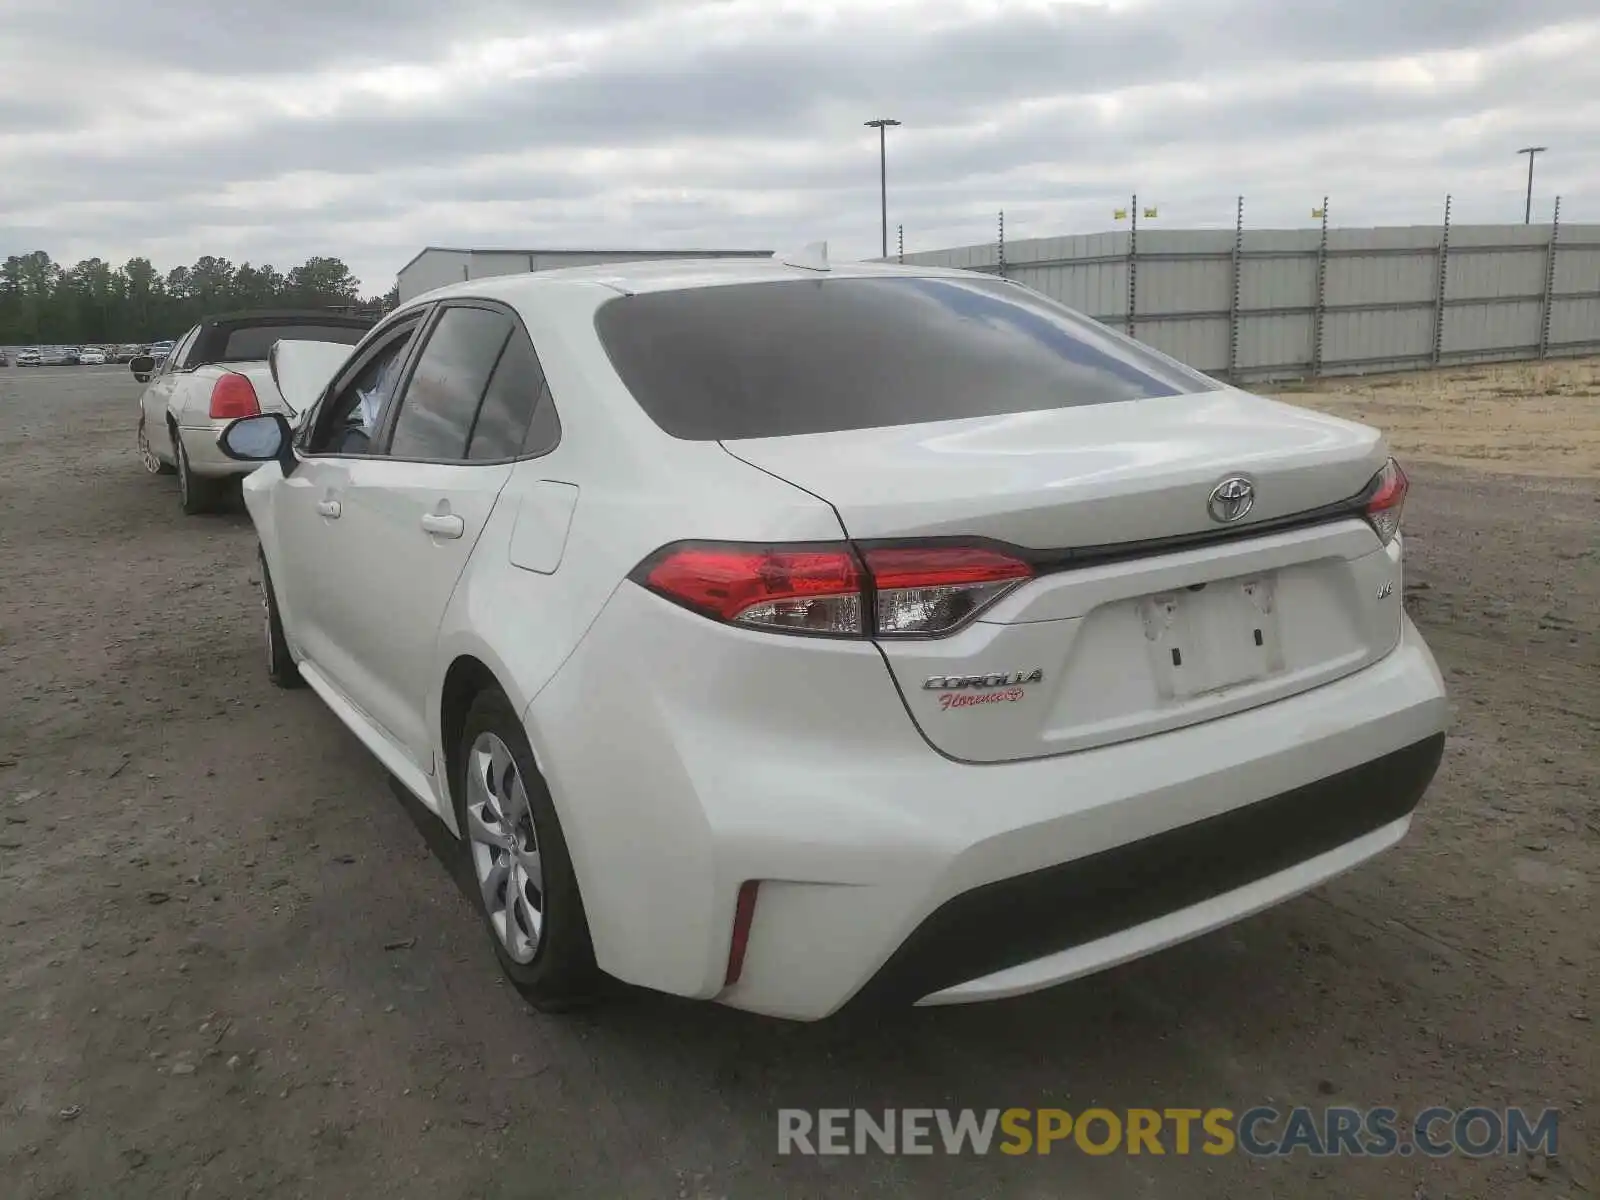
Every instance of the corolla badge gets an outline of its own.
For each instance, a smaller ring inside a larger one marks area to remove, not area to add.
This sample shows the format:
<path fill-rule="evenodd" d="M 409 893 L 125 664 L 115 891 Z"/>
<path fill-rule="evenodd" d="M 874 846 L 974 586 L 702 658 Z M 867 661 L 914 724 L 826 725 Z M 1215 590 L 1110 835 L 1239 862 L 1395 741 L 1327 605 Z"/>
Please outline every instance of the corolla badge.
<path fill-rule="evenodd" d="M 982 675 L 937 675 L 928 677 L 922 686 L 926 690 L 942 692 L 938 697 L 939 708 L 944 711 L 969 708 L 997 703 L 1013 703 L 1026 698 L 1025 685 L 1043 681 L 1043 669 L 1035 668 L 1027 671 L 1020 670 Z"/>
<path fill-rule="evenodd" d="M 1231 523 L 1241 519 L 1252 509 L 1256 497 L 1254 485 L 1246 476 L 1231 476 L 1216 485 L 1209 497 L 1207 508 L 1212 519 L 1220 523 Z"/>
<path fill-rule="evenodd" d="M 926 690 L 983 689 L 1007 688 L 1043 681 L 1043 670 L 1036 668 L 1029 671 L 1021 670 L 983 675 L 937 675 L 928 677 L 922 686 Z"/>

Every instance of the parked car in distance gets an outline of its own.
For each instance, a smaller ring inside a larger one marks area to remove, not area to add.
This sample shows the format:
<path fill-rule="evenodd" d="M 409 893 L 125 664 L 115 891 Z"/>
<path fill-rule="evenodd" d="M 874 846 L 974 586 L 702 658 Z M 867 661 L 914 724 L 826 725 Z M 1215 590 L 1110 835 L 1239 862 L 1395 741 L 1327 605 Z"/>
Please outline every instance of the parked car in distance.
<path fill-rule="evenodd" d="M 39 348 L 27 348 L 18 352 L 16 359 L 16 366 L 40 366 L 43 362 L 43 356 Z"/>
<path fill-rule="evenodd" d="M 142 462 L 150 473 L 178 475 L 180 505 L 187 514 L 203 513 L 214 508 L 226 483 L 253 469 L 219 451 L 216 435 L 231 419 L 266 412 L 295 413 L 279 393 L 270 373 L 268 356 L 272 346 L 282 339 L 355 344 L 372 325 L 371 319 L 329 314 L 316 310 L 273 310 L 222 314 L 206 318 L 180 338 L 169 354 L 136 356 L 128 365 L 135 378 L 148 384 L 141 396 L 136 438 Z"/>
<path fill-rule="evenodd" d="M 78 352 L 78 364 L 83 365 L 103 365 L 108 361 L 104 350 L 97 347 L 85 347 Z"/>
<path fill-rule="evenodd" d="M 136 344 L 124 344 L 117 346 L 112 357 L 117 364 L 125 364 L 141 354 L 146 352 L 144 348 Z"/>
<path fill-rule="evenodd" d="M 1403 610 L 1401 512 L 1408 484 L 1378 431 L 1227 387 L 1011 281 L 954 270 L 828 262 L 813 252 L 800 259 L 618 264 L 467 281 L 408 301 L 365 338 L 297 424 L 279 412 L 232 421 L 218 438 L 223 452 L 254 466 L 242 490 L 261 545 L 265 651 L 274 683 L 308 683 L 397 780 L 454 833 L 500 967 L 535 1005 L 557 1009 L 590 997 L 597 975 L 791 1019 L 820 1019 L 848 1003 L 960 1004 L 1026 993 L 1123 962 L 1262 911 L 1397 844 L 1440 761 L 1448 706 L 1435 660 Z M 280 378 L 307 347 L 279 345 Z"/>

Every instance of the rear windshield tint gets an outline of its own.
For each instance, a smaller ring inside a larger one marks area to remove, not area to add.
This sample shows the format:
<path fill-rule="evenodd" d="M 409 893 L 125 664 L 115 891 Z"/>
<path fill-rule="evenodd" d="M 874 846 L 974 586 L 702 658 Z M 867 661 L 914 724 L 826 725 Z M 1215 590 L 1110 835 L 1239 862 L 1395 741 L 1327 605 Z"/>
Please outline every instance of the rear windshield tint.
<path fill-rule="evenodd" d="M 617 373 L 647 414 L 673 437 L 692 440 L 731 440 L 893 426 L 1125 401 L 1213 390 L 1221 385 L 1041 296 L 1003 281 L 897 277 L 777 281 L 647 293 L 610 300 L 597 311 L 596 331 Z"/>
<path fill-rule="evenodd" d="M 231 362 L 266 360 L 272 344 L 280 340 L 316 341 L 352 345 L 360 341 L 369 330 L 370 326 L 294 324 L 278 324 L 257 326 L 242 326 L 228 330 L 220 361 Z"/>

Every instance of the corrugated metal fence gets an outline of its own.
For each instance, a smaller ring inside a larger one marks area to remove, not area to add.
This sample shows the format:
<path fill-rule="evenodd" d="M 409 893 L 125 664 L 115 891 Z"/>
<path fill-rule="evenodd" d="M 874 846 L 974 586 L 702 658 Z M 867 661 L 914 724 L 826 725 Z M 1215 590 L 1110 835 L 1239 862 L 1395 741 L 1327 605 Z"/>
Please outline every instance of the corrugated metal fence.
<path fill-rule="evenodd" d="M 967 268 L 1011 277 L 1208 373 L 1234 379 L 1262 379 L 1399 370 L 1477 361 L 1526 359 L 1600 352 L 1600 225 L 1561 225 L 1557 221 L 1546 225 L 1454 225 L 1428 226 L 1307 230 L 1135 231 L 1003 242 L 903 255 L 904 262 Z"/>

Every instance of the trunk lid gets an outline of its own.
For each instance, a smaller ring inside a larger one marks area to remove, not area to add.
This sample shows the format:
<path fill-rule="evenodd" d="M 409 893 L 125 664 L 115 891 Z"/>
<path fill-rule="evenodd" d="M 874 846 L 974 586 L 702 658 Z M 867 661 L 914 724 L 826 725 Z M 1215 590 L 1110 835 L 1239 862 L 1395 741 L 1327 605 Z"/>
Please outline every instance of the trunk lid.
<path fill-rule="evenodd" d="M 1360 669 L 1389 651 L 1400 637 L 1399 542 L 1386 548 L 1359 516 L 1296 525 L 1294 517 L 1354 498 L 1383 466 L 1388 452 L 1374 429 L 1230 390 L 949 422 L 723 443 L 730 453 L 831 503 L 851 539 L 985 538 L 1029 550 L 1042 571 L 948 638 L 879 641 L 911 716 L 937 750 L 964 761 L 995 762 L 1067 752 L 1156 733 L 1280 699 Z M 1220 524 L 1207 510 L 1213 487 L 1237 475 L 1254 484 L 1254 505 L 1234 523 Z M 1115 548 L 1076 564 L 1063 552 Z M 1193 536 L 1226 535 L 1198 546 Z"/>
<path fill-rule="evenodd" d="M 1255 504 L 1240 525 L 1254 525 L 1350 498 L 1368 482 L 1387 456 L 1374 429 L 1231 390 L 1205 393 L 927 424 L 724 442 L 732 454 L 833 504 L 852 539 L 957 535 L 987 537 L 1038 550 L 1143 541 L 1215 529 L 1205 503 L 1211 488 L 1229 474 L 1247 474 L 1256 486 Z"/>
<path fill-rule="evenodd" d="M 266 368 L 275 393 L 281 396 L 290 411 L 300 413 L 314 404 L 333 377 L 350 357 L 355 347 L 341 343 L 298 340 L 280 340 L 272 346 Z"/>

